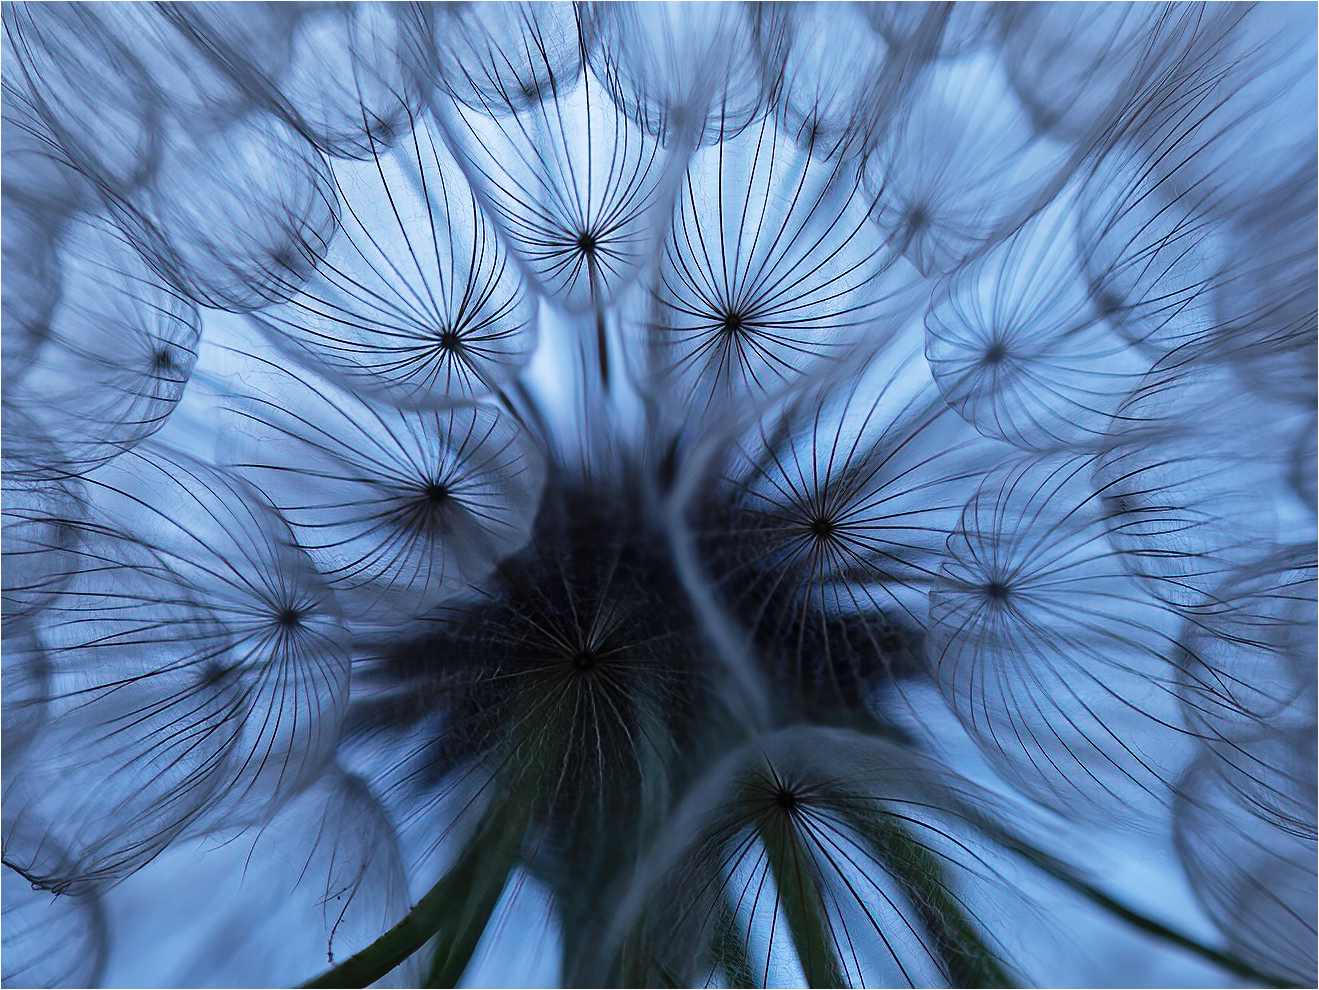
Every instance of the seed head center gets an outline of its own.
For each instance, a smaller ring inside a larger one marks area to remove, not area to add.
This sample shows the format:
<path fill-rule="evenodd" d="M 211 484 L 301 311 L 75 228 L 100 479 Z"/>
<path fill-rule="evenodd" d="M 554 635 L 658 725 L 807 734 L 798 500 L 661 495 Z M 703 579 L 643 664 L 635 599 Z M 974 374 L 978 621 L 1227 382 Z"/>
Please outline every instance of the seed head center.
<path fill-rule="evenodd" d="M 301 624 L 302 614 L 301 610 L 287 605 L 276 614 L 276 623 L 279 627 L 287 629 L 294 628 Z"/>
<path fill-rule="evenodd" d="M 833 521 L 823 516 L 815 516 L 808 524 L 808 530 L 815 538 L 823 540 L 832 537 L 836 532 L 836 526 Z"/>

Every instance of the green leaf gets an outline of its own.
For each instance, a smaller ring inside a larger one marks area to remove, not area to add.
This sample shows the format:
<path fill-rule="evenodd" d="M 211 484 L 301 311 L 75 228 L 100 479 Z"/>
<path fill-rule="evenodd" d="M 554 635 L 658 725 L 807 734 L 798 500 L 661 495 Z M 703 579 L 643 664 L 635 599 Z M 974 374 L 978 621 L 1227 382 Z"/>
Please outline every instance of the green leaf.
<path fill-rule="evenodd" d="M 731 988 L 755 988 L 760 985 L 752 970 L 747 942 L 737 921 L 735 911 L 725 887 L 720 893 L 714 921 L 714 933 L 711 950 L 715 967 L 724 974 L 727 985 Z"/>
<path fill-rule="evenodd" d="M 950 885 L 950 881 L 938 855 L 913 836 L 898 817 L 883 810 L 846 808 L 843 817 L 893 878 L 914 907 L 931 939 L 930 948 L 938 954 L 954 987 L 1014 987 L 1017 983 L 988 945 L 974 921 L 968 917 Z"/>
<path fill-rule="evenodd" d="M 803 844 L 795 815 L 786 814 L 766 814 L 758 824 L 758 833 L 765 848 L 778 890 L 778 898 L 808 984 L 812 988 L 846 986 L 840 962 L 833 943 L 832 930 L 816 878 L 812 857 Z"/>
<path fill-rule="evenodd" d="M 1207 945 L 1135 910 L 1105 892 L 1075 867 L 1048 853 L 996 822 L 981 816 L 973 821 L 981 831 L 1006 849 L 1021 857 L 1043 872 L 1086 899 L 1130 924 L 1162 940 L 1178 946 L 1213 963 L 1227 971 L 1270 987 L 1293 987 L 1291 982 L 1261 971 L 1240 958 Z"/>

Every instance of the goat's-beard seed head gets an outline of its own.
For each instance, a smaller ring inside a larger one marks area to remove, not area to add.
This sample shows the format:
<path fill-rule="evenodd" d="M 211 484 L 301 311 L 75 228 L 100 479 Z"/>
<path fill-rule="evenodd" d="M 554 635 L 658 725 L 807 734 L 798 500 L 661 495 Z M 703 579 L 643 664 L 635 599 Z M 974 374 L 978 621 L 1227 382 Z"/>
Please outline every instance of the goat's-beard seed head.
<path fill-rule="evenodd" d="M 497 787 L 525 794 L 530 807 L 526 857 L 535 870 L 574 880 L 555 889 L 593 888 L 634 855 L 700 746 L 710 739 L 716 698 L 711 661 L 669 557 L 663 535 L 648 522 L 634 477 L 582 481 L 560 480 L 548 489 L 528 548 L 501 564 L 492 578 L 461 601 L 432 612 L 421 627 L 384 644 L 369 674 L 375 700 L 360 702 L 355 723 L 358 732 L 400 734 L 424 725 L 429 736 L 424 766 L 414 779 L 422 792 L 439 789 L 457 773 L 492 773 Z"/>
<path fill-rule="evenodd" d="M 699 593 L 683 581 L 639 468 L 614 464 L 585 478 L 552 471 L 530 543 L 478 587 L 381 645 L 359 684 L 354 731 L 397 746 L 397 772 L 412 807 L 422 808 L 461 779 L 489 780 L 492 800 L 512 800 L 498 828 L 521 830 L 521 861 L 556 892 L 569 942 L 600 928 L 636 863 L 687 788 L 743 731 L 723 708 L 723 671 L 688 595 Z M 772 688 L 776 724 L 822 718 L 836 725 L 864 720 L 870 731 L 897 738 L 875 703 L 885 685 L 914 671 L 921 633 L 882 614 L 854 615 L 803 589 L 802 575 L 783 573 L 787 562 L 763 555 L 768 535 L 734 506 L 706 506 L 712 525 L 701 525 L 700 549 L 713 570 L 737 571 L 738 595 L 723 586 L 714 591 L 746 634 L 745 647 Z M 419 732 L 424 753 L 415 763 Z"/>

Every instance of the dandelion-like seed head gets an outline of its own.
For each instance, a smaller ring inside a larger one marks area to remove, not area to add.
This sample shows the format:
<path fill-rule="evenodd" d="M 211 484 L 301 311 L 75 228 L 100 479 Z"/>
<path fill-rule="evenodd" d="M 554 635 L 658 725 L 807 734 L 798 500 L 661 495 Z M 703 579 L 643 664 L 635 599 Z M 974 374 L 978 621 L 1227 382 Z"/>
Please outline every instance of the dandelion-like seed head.
<path fill-rule="evenodd" d="M 508 3 L 5 5 L 3 251 L 2 984 L 17 986 L 163 985 L 1001 986 L 1139 981 L 1305 986 L 1316 979 L 1316 449 L 1315 23 L 1305 5 Z"/>

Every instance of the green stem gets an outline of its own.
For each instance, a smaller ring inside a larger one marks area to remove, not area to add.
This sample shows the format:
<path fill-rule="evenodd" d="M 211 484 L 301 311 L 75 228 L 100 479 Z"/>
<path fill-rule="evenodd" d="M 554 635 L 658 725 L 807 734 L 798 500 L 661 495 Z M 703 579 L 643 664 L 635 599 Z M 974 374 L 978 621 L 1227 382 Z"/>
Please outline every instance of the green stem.
<path fill-rule="evenodd" d="M 587 254 L 588 274 L 592 305 L 595 317 L 597 363 L 602 385 L 606 395 L 610 389 L 608 341 L 604 307 L 599 298 L 598 278 L 594 250 Z"/>
<path fill-rule="evenodd" d="M 530 802 L 515 797 L 492 804 L 456 862 L 397 925 L 356 954 L 302 985 L 306 988 L 364 987 L 380 979 L 418 951 L 433 937 L 439 936 L 427 986 L 453 986 L 466 967 L 520 853 Z"/>
<path fill-rule="evenodd" d="M 439 929 L 451 910 L 449 905 L 455 894 L 451 870 L 426 894 L 400 922 L 371 944 L 350 958 L 300 986 L 307 988 L 334 988 L 365 987 L 386 975 L 422 947 Z"/>
<path fill-rule="evenodd" d="M 467 966 L 503 892 L 521 846 L 521 835 L 511 836 L 508 829 L 493 841 L 485 844 L 461 864 L 463 876 L 454 886 L 468 892 L 461 916 L 452 919 L 438 929 L 431 967 L 424 986 L 430 988 L 450 988 L 456 986 Z"/>
<path fill-rule="evenodd" d="M 724 890 L 720 892 L 715 924 L 715 933 L 712 950 L 716 967 L 724 974 L 727 985 L 731 988 L 754 988 L 758 985 L 752 970 L 747 943 L 739 928 L 734 907 L 729 901 L 728 892 Z"/>
<path fill-rule="evenodd" d="M 1011 987 L 1014 982 L 949 888 L 944 869 L 936 856 L 916 839 L 895 819 L 883 822 L 877 849 L 891 874 L 913 904 L 947 969 L 953 987 Z"/>

